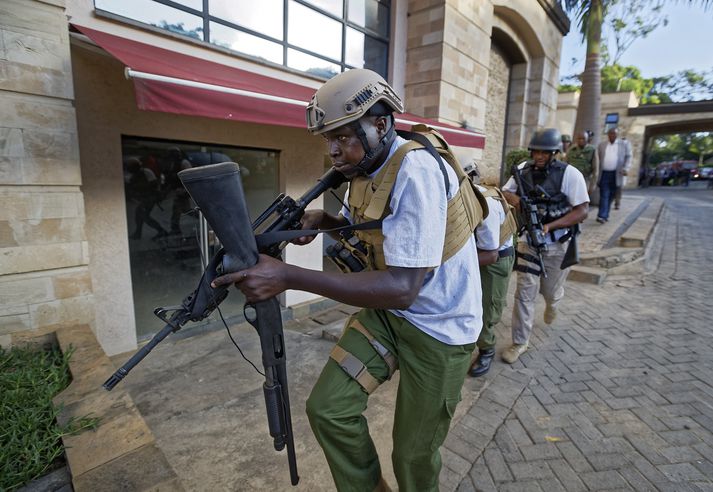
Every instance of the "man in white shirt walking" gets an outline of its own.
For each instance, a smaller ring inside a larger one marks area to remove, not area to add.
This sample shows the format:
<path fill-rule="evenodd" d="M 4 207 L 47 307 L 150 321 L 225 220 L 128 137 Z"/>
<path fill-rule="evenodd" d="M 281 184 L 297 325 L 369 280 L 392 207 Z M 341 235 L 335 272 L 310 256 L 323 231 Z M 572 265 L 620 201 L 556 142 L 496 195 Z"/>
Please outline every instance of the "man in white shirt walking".
<path fill-rule="evenodd" d="M 600 191 L 599 209 L 596 221 L 603 224 L 608 221 L 611 204 L 615 196 L 617 189 L 623 186 L 624 178 L 628 173 L 631 163 L 632 156 L 629 144 L 624 140 L 618 138 L 618 132 L 616 128 L 612 128 L 607 132 L 608 137 L 607 141 L 600 143 L 597 150 L 600 164 L 598 180 L 598 184 Z"/>

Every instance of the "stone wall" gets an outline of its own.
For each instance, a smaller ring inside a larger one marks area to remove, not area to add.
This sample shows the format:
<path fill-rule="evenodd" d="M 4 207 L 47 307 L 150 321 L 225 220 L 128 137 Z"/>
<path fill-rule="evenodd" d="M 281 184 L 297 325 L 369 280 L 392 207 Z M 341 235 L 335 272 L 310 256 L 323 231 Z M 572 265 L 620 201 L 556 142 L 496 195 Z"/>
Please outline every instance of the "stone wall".
<path fill-rule="evenodd" d="M 541 3 L 529 0 L 409 0 L 408 5 L 408 23 L 406 73 L 404 92 L 407 111 L 455 125 L 473 129 L 486 134 L 486 148 L 484 152 L 474 149 L 455 149 L 462 163 L 474 159 L 488 166 L 500 167 L 503 143 L 501 136 L 503 127 L 506 151 L 525 145 L 532 131 L 540 127 L 552 125 L 555 120 L 561 44 L 564 33 Z M 500 39 L 507 39 L 508 51 L 517 52 L 517 56 L 506 53 L 512 64 L 509 77 L 511 84 L 505 112 L 502 97 L 493 100 L 490 96 L 502 90 L 500 61 L 490 62 L 496 30 Z M 491 78 L 496 86 L 490 89 Z"/>
<path fill-rule="evenodd" d="M 6 347 L 29 330 L 34 336 L 69 323 L 94 325 L 92 287 L 88 271 L 89 253 L 84 227 L 85 215 L 81 182 L 67 24 L 63 0 L 50 1 L 4 0 L 0 6 L 0 149 L 0 344 Z"/>
<path fill-rule="evenodd" d="M 505 55 L 494 43 L 491 47 L 488 88 L 487 94 L 488 112 L 486 120 L 486 133 L 487 137 L 482 159 L 478 164 L 482 182 L 490 184 L 499 184 L 500 173 L 505 135 L 505 128 L 507 115 L 509 79 L 511 70 L 510 64 Z"/>

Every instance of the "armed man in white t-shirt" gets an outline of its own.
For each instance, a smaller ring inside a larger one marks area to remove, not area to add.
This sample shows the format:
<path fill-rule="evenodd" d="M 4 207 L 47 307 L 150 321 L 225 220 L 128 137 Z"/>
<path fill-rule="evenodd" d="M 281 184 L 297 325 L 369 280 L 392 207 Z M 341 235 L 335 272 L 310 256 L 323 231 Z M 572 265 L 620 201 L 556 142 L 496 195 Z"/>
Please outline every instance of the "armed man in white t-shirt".
<path fill-rule="evenodd" d="M 517 225 L 512 206 L 508 203 L 499 188 L 492 182 L 488 182 L 481 179 L 477 165 L 473 162 L 464 169 L 485 197 L 488 206 L 489 214 L 475 230 L 476 242 L 482 290 L 483 328 L 477 341 L 478 355 L 468 374 L 473 377 L 481 377 L 489 371 L 495 354 L 496 339 L 495 327 L 500 320 L 507 298 L 508 285 L 514 262 L 513 237 L 517 230 Z"/>
<path fill-rule="evenodd" d="M 307 108 L 308 131 L 324 138 L 333 166 L 349 180 L 345 209 L 337 217 L 320 210 L 308 210 L 302 219 L 302 228 L 327 230 L 379 220 L 380 224 L 354 233 L 340 251 L 353 252 L 355 256 L 337 264 L 350 268 L 351 274 L 309 270 L 262 255 L 254 267 L 217 278 L 216 285 L 236 283 L 250 303 L 268 299 L 287 289 L 306 290 L 362 309 L 348 321 L 307 401 L 306 411 L 313 431 L 324 452 L 337 490 L 371 491 L 388 490 L 382 476 L 379 460 L 363 414 L 370 394 L 399 370 L 400 375 L 394 415 L 392 464 L 400 491 L 437 491 L 441 460 L 439 449 L 446 437 L 481 327 L 481 290 L 478 269 L 474 267 L 477 255 L 473 232 L 485 209 L 474 207 L 477 197 L 461 168 L 438 157 L 413 133 L 406 139 L 396 134 L 393 112 L 404 112 L 400 98 L 382 77 L 367 69 L 351 69 L 332 78 L 316 92 Z M 314 235 L 296 240 L 301 245 L 313 240 Z"/>
<path fill-rule="evenodd" d="M 512 345 L 502 353 L 502 359 L 512 365 L 527 349 L 535 318 L 535 306 L 538 292 L 544 296 L 546 303 L 544 322 L 549 325 L 556 319 L 558 304 L 564 296 L 564 284 L 569 271 L 568 262 L 563 263 L 570 241 L 576 240 L 576 226 L 586 219 L 588 214 L 589 198 L 585 180 L 581 172 L 574 167 L 553 158 L 560 146 L 561 136 L 557 129 L 548 128 L 534 132 L 528 148 L 532 159 L 513 167 L 513 175 L 503 187 L 505 198 L 521 213 L 521 232 L 517 247 L 516 261 L 517 281 L 512 320 Z"/>

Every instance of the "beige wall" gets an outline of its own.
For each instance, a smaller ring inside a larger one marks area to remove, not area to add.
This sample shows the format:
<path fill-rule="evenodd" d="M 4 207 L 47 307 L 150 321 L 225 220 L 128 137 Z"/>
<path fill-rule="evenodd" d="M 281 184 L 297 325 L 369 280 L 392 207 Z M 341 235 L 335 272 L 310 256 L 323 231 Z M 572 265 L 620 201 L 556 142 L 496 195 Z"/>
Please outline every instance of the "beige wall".
<path fill-rule="evenodd" d="M 63 1 L 27 1 L 5 0 L 0 5 L 0 345 L 7 346 L 14 340 L 51 331 L 64 324 L 85 323 L 94 327 L 94 309 L 88 267 L 89 257 L 84 223 L 85 219 L 81 183 L 67 28 Z"/>
<path fill-rule="evenodd" d="M 124 78 L 122 64 L 110 56 L 100 54 L 81 45 L 74 45 L 72 51 L 72 60 L 75 76 L 76 104 L 87 219 L 87 232 L 92 258 L 90 268 L 97 307 L 97 335 L 107 353 L 116 353 L 131 349 L 136 344 L 129 258 L 127 223 L 122 169 L 121 136 L 126 135 L 273 149 L 280 150 L 280 188 L 295 199 L 314 183 L 324 170 L 324 147 L 321 139 L 307 134 L 306 130 L 257 125 L 138 110 L 134 101 L 133 84 Z M 321 265 L 321 240 L 305 248 L 288 247 L 285 258 L 288 262 L 319 269 Z M 284 304 L 290 305 L 316 298 L 311 294 L 289 291 L 283 299 Z M 321 197 L 312 206 L 321 206 Z"/>
<path fill-rule="evenodd" d="M 536 128 L 554 124 L 557 104 L 557 91 L 562 34 L 539 3 L 532 0 L 409 0 L 409 7 L 405 96 L 407 111 L 459 126 L 463 125 L 486 134 L 486 139 L 494 139 L 493 143 L 486 143 L 485 155 L 481 150 L 458 148 L 456 153 L 463 164 L 475 158 L 484 172 L 499 175 L 502 152 L 494 150 L 502 145 L 502 140 L 498 141 L 502 116 L 498 101 L 490 108 L 491 39 L 495 28 L 519 53 L 517 63 L 512 66 L 505 137 L 506 151 L 523 145 Z"/>
<path fill-rule="evenodd" d="M 135 347 L 135 338 L 121 161 L 121 134 L 281 150 L 280 189 L 297 197 L 323 172 L 324 149 L 320 140 L 300 130 L 137 111 L 131 82 L 124 79 L 122 64 L 77 37 L 70 51 L 66 19 L 85 26 L 315 88 L 321 84 L 320 80 L 231 55 L 223 51 L 94 16 L 92 0 L 67 0 L 67 12 L 61 0 L 40 2 L 7 0 L 0 5 L 0 82 L 2 118 L 0 125 L 0 245 L 2 252 L 0 286 L 0 342 L 8 342 L 10 333 L 22 328 L 47 329 L 65 322 L 90 323 L 105 351 L 111 355 Z M 552 79 L 556 82 L 561 36 L 538 3 L 530 0 L 399 0 L 394 3 L 394 42 L 391 70 L 397 87 L 403 87 L 408 112 L 485 132 L 486 127 L 491 38 L 493 25 L 511 34 L 525 61 L 511 71 L 518 89 L 510 93 L 511 112 L 507 122 L 507 141 L 516 146 L 525 138 L 526 126 L 543 124 L 550 120 Z M 307 248 L 287 248 L 286 261 L 320 269 L 321 245 L 319 241 Z M 315 297 L 304 293 L 286 292 L 282 302 L 292 305 Z M 483 155 L 479 149 L 455 148 L 463 163 Z"/>

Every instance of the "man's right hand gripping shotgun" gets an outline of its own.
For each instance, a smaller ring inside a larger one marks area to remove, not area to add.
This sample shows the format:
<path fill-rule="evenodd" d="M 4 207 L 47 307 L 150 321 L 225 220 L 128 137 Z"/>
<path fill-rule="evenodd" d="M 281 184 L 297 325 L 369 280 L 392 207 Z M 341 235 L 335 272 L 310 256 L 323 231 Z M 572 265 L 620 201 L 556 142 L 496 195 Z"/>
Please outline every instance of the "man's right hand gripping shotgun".
<path fill-rule="evenodd" d="M 257 263 L 259 252 L 279 257 L 285 241 L 262 241 L 259 249 L 256 243 L 254 229 L 275 233 L 301 228 L 300 220 L 307 205 L 327 189 L 339 186 L 344 180 L 344 176 L 332 169 L 320 178 L 317 184 L 296 201 L 289 197 L 282 195 L 251 225 L 241 182 L 238 165 L 234 163 L 223 163 L 184 170 L 177 174 L 222 244 L 221 248 L 207 266 L 197 288 L 183 300 L 180 306 L 155 309 L 155 314 L 165 322 L 166 326 L 109 378 L 102 386 L 109 391 L 159 343 L 169 334 L 177 331 L 188 321 L 196 322 L 205 319 L 228 295 L 228 286 L 212 288 L 210 284 L 217 276 L 249 268 Z M 285 349 L 279 301 L 274 297 L 265 301 L 245 305 L 244 311 L 247 321 L 258 331 L 262 352 L 262 361 L 265 371 L 264 393 L 269 431 L 277 451 L 287 448 L 291 485 L 297 485 L 298 479 L 287 383 Z M 273 220 L 265 226 L 266 219 Z"/>
<path fill-rule="evenodd" d="M 547 276 L 542 256 L 542 252 L 546 247 L 546 240 L 543 225 L 540 219 L 537 207 L 530 197 L 527 193 L 523 185 L 521 172 L 516 163 L 513 167 L 513 175 L 519 192 L 520 202 L 520 218 L 519 222 L 520 226 L 519 234 L 525 231 L 528 244 L 536 251 L 537 257 L 517 251 L 515 269 L 523 272 L 545 277 Z M 530 267 L 516 262 L 519 257 L 528 262 L 539 265 L 539 270 Z"/>

